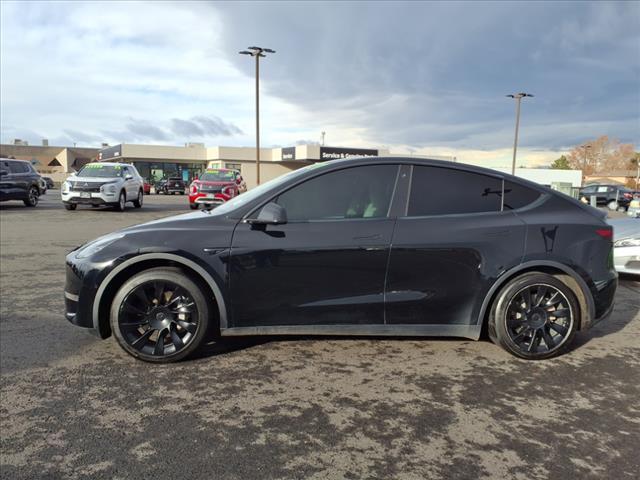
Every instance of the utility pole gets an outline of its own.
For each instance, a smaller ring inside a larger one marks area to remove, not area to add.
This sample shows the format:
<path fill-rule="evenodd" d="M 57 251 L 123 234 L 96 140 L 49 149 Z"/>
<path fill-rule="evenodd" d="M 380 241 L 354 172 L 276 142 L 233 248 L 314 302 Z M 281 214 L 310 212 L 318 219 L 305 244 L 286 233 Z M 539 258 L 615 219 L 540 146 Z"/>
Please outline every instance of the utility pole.
<path fill-rule="evenodd" d="M 275 53 L 275 51 L 271 49 L 253 46 L 254 47 L 248 47 L 248 50 L 241 51 L 238 53 L 255 57 L 255 63 L 256 107 L 256 181 L 257 185 L 260 185 L 260 134 L 259 111 L 259 59 L 262 57 L 266 57 L 265 53 Z"/>
<path fill-rule="evenodd" d="M 511 173 L 513 175 L 515 175 L 516 161 L 516 155 L 518 139 L 520 112 L 521 99 L 525 97 L 533 97 L 534 95 L 522 92 L 519 93 L 506 95 L 508 97 L 516 99 L 516 114 L 515 133 L 512 164 Z"/>
<path fill-rule="evenodd" d="M 321 146 L 324 146 L 325 144 L 325 137 L 326 133 L 327 132 L 323 131 L 321 133 Z"/>

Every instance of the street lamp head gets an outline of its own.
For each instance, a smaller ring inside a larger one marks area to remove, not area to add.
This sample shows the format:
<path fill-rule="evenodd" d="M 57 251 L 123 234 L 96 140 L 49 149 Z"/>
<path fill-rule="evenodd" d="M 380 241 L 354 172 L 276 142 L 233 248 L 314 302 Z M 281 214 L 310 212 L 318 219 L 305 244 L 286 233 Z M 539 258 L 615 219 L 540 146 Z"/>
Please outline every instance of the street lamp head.
<path fill-rule="evenodd" d="M 239 54 L 248 55 L 253 55 L 253 53 L 245 50 L 244 51 L 240 51 Z"/>
<path fill-rule="evenodd" d="M 267 48 L 266 48 L 262 50 L 265 52 L 270 53 L 276 53 L 275 50 Z"/>
<path fill-rule="evenodd" d="M 259 51 L 263 50 L 259 47 L 253 46 L 249 47 L 248 46 L 248 50 Z"/>

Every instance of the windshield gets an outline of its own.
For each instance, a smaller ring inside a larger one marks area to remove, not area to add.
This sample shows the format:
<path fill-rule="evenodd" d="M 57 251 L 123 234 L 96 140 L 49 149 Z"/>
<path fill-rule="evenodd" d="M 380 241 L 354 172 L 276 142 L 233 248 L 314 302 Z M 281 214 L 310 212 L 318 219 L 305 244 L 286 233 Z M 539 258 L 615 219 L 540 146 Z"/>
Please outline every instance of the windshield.
<path fill-rule="evenodd" d="M 226 170 L 208 169 L 201 175 L 200 180 L 204 181 L 217 182 L 232 182 L 235 180 L 235 176 L 236 172 L 231 170 Z"/>
<path fill-rule="evenodd" d="M 260 185 L 224 203 L 211 211 L 209 212 L 214 215 L 224 215 L 228 214 L 234 210 L 249 203 L 270 190 L 276 189 L 277 187 L 290 180 L 303 175 L 310 170 L 329 164 L 333 162 L 324 162 L 309 165 L 300 169 L 289 172 L 281 176 Z"/>
<path fill-rule="evenodd" d="M 122 166 L 118 165 L 106 165 L 95 163 L 86 164 L 76 175 L 78 177 L 106 177 L 104 178 L 122 177 Z"/>

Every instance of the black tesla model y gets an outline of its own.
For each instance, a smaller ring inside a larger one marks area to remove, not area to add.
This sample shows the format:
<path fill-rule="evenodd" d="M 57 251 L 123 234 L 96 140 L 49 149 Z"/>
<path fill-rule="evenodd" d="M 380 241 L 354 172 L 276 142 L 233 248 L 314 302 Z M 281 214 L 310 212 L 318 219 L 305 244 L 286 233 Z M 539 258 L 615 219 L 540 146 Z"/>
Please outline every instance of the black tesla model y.
<path fill-rule="evenodd" d="M 277 334 L 326 335 L 455 336 L 478 339 L 485 327 L 491 339 L 516 356 L 528 359 L 546 359 L 567 350 L 577 331 L 587 329 L 611 312 L 617 280 L 612 260 L 612 231 L 598 210 L 542 186 L 500 172 L 459 164 L 411 158 L 375 158 L 369 157 L 314 164 L 265 183 L 215 209 L 194 212 L 131 227 L 89 242 L 67 255 L 66 318 L 76 325 L 93 329 L 103 339 L 113 334 L 124 350 L 141 360 L 170 363 L 191 354 L 208 337 Z"/>

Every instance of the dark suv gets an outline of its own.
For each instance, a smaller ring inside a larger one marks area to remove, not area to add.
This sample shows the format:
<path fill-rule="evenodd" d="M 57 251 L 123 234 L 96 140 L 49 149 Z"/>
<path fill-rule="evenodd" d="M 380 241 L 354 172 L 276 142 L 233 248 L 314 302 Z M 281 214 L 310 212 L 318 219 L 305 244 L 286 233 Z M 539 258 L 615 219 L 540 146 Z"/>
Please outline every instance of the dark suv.
<path fill-rule="evenodd" d="M 40 193 L 41 178 L 28 161 L 1 158 L 0 161 L 0 201 L 17 200 L 22 200 L 26 206 L 34 207 L 38 204 Z"/>
<path fill-rule="evenodd" d="M 186 185 L 184 181 L 181 177 L 170 177 L 164 180 L 157 193 L 171 194 L 178 193 L 184 196 Z"/>
<path fill-rule="evenodd" d="M 609 209 L 614 210 L 622 209 L 627 210 L 630 202 L 633 198 L 633 192 L 630 190 L 620 185 L 604 184 L 591 184 L 582 188 L 579 193 L 580 199 L 589 203 L 592 196 L 596 196 L 597 205 L 601 206 L 606 205 Z"/>

